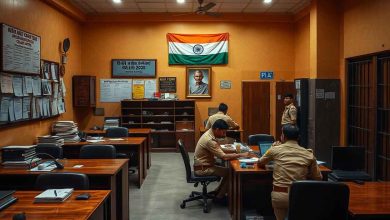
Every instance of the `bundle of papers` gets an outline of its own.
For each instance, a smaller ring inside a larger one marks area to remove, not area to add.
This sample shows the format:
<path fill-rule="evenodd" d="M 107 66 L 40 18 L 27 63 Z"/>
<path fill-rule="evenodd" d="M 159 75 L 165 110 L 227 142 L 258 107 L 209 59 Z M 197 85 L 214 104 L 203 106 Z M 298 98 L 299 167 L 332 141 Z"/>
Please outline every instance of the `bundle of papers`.
<path fill-rule="evenodd" d="M 79 136 L 78 135 L 78 130 L 77 123 L 76 123 L 72 121 L 56 121 L 58 122 L 54 122 L 52 126 L 52 131 L 55 135 L 60 137 L 60 138 L 64 139 L 64 142 L 79 142 L 80 140 Z"/>
<path fill-rule="evenodd" d="M 38 136 L 37 139 L 38 143 L 53 143 L 57 145 L 57 146 L 61 146 L 64 145 L 64 139 L 59 136 L 55 135 L 47 135 L 43 136 Z"/>
<path fill-rule="evenodd" d="M 239 161 L 240 163 L 253 164 L 258 162 L 259 158 L 255 157 L 251 158 L 240 158 Z"/>
<path fill-rule="evenodd" d="M 63 189 L 50 189 L 46 190 L 40 194 L 36 196 L 34 202 L 37 203 L 44 203 L 49 202 L 47 203 L 54 202 L 62 202 L 66 200 L 72 193 L 73 192 L 73 188 L 67 188 Z"/>

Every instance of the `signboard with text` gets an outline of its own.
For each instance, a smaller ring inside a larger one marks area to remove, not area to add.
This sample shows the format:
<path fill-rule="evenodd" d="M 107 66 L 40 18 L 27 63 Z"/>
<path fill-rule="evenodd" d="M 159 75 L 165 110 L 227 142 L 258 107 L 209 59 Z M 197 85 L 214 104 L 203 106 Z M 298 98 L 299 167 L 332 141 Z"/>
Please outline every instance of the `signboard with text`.
<path fill-rule="evenodd" d="M 159 77 L 159 92 L 164 93 L 176 93 L 176 77 Z"/>
<path fill-rule="evenodd" d="M 274 72 L 270 71 L 263 71 L 265 72 L 260 72 L 260 79 L 265 79 L 269 80 L 270 79 L 274 79 Z"/>
<path fill-rule="evenodd" d="M 152 77 L 156 77 L 156 64 L 157 60 L 155 59 L 113 59 L 112 62 L 112 77 L 115 78 L 123 78 L 140 77 L 145 78 Z"/>

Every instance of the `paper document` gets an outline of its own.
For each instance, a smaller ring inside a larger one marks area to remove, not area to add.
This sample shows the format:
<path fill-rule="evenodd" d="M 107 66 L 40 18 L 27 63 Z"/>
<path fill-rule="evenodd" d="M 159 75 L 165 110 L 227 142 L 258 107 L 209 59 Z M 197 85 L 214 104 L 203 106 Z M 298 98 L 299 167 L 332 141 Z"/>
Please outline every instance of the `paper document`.
<path fill-rule="evenodd" d="M 245 158 L 239 159 L 239 162 L 242 163 L 257 163 L 259 159 L 259 158 L 254 157 L 252 158 Z"/>
<path fill-rule="evenodd" d="M 106 140 L 87 140 L 87 142 L 94 143 L 103 142 Z"/>
<path fill-rule="evenodd" d="M 125 139 L 121 138 L 111 138 L 108 140 L 115 141 L 121 141 Z"/>
<path fill-rule="evenodd" d="M 72 194 L 73 190 L 73 188 L 66 188 L 64 189 L 50 189 L 46 190 L 40 194 L 36 196 L 34 202 L 38 203 L 41 202 L 61 202 L 65 200 Z"/>

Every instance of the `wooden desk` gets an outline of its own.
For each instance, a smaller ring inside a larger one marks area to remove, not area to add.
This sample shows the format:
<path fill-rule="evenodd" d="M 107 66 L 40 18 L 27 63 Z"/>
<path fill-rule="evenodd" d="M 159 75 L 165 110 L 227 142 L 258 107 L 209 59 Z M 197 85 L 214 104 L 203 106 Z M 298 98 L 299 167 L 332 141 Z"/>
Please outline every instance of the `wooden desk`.
<path fill-rule="evenodd" d="M 349 211 L 353 219 L 390 219 L 390 182 L 365 182 L 364 186 L 351 182 L 346 182 L 350 190 Z"/>
<path fill-rule="evenodd" d="M 27 220 L 41 220 L 45 219 L 68 220 L 72 219 L 79 220 L 106 219 L 106 211 L 107 206 L 106 201 L 110 193 L 110 190 L 75 190 L 67 200 L 61 203 L 34 203 L 34 197 L 41 193 L 43 191 L 18 191 L 14 193 L 14 197 L 18 198 L 18 201 L 0 212 L 0 220 L 10 220 L 14 214 L 24 212 Z M 75 200 L 75 197 L 82 193 L 89 193 L 91 196 L 89 200 Z"/>
<path fill-rule="evenodd" d="M 129 135 L 129 137 L 145 137 L 146 139 L 147 145 L 146 149 L 147 161 L 147 169 L 149 169 L 151 165 L 151 148 L 152 144 L 151 129 L 149 128 L 130 128 L 128 129 Z M 84 132 L 88 135 L 103 136 L 105 136 L 105 130 L 86 130 L 82 132 Z"/>
<path fill-rule="evenodd" d="M 67 159 L 59 161 L 64 164 L 64 169 L 60 170 L 56 169 L 50 172 L 69 172 L 84 173 L 89 177 L 90 187 L 92 189 L 102 189 L 111 190 L 111 194 L 109 199 L 110 209 L 109 207 L 110 215 L 110 219 L 115 220 L 113 219 L 129 220 L 129 203 L 128 180 L 128 159 Z M 34 172 L 24 169 L 16 169 L 0 167 L 0 190 L 9 190 L 13 189 L 20 190 L 30 190 L 34 189 L 36 178 L 41 172 Z M 80 168 L 74 168 L 74 165 L 84 165 Z"/>
<path fill-rule="evenodd" d="M 234 139 L 238 141 L 244 142 L 247 140 L 243 140 L 243 130 L 241 129 L 237 129 L 239 130 L 227 130 L 226 135 L 226 136 Z M 199 127 L 200 135 L 201 135 L 207 131 L 209 129 L 205 129 L 204 125 Z"/>
<path fill-rule="evenodd" d="M 271 202 L 272 180 L 273 182 L 272 171 L 260 168 L 256 165 L 252 168 L 241 168 L 239 160 L 233 160 L 228 164 L 230 165 L 229 194 L 229 210 L 233 220 L 243 219 L 244 208 L 255 209 L 260 209 L 264 215 L 273 215 L 273 211 Z M 324 166 L 319 166 L 324 179 L 327 180 L 328 174 L 332 171 Z M 259 151 L 258 146 L 251 146 L 252 150 Z"/>
<path fill-rule="evenodd" d="M 142 137 L 125 137 L 124 140 L 109 140 L 109 138 L 103 138 L 104 142 L 90 143 L 86 141 L 74 143 L 65 143 L 63 146 L 63 150 L 64 158 L 79 158 L 80 148 L 84 145 L 114 145 L 117 151 L 124 153 L 129 154 L 131 148 L 136 148 L 138 155 L 138 181 L 137 186 L 140 188 L 147 174 L 146 163 L 146 155 L 145 151 L 146 147 L 146 138 Z"/>

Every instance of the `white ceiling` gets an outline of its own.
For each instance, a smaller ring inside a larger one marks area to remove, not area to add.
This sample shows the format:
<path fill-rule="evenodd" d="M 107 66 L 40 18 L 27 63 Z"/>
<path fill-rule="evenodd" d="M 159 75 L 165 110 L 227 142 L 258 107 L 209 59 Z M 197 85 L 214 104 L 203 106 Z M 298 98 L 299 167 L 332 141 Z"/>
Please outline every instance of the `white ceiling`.
<path fill-rule="evenodd" d="M 122 0 L 122 4 L 116 4 L 111 1 L 113 0 L 70 0 L 71 3 L 88 15 L 91 14 L 116 13 L 160 13 L 164 12 L 171 13 L 188 13 L 196 11 L 199 6 L 198 0 L 185 0 L 185 4 L 180 4 L 176 3 L 176 0 Z M 309 5 L 311 0 L 274 0 L 269 4 L 264 4 L 262 0 L 204 0 L 203 6 L 210 2 L 216 3 L 216 6 L 212 8 L 209 12 L 228 13 L 284 13 L 295 14 L 308 5 Z"/>

